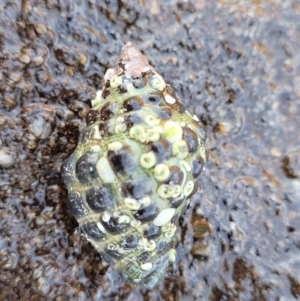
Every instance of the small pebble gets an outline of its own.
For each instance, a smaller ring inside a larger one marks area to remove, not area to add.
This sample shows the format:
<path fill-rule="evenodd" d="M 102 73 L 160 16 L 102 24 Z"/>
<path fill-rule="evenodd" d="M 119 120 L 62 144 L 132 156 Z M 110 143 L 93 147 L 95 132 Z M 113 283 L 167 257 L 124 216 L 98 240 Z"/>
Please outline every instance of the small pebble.
<path fill-rule="evenodd" d="M 44 60 L 42 56 L 38 56 L 34 58 L 33 61 L 33 62 L 35 66 L 39 66 L 43 64 Z"/>
<path fill-rule="evenodd" d="M 31 120 L 32 121 L 29 126 L 29 131 L 36 137 L 41 139 L 45 139 L 49 137 L 52 131 L 51 125 L 47 122 L 45 120 L 42 116 L 34 116 L 36 117 Z"/>
<path fill-rule="evenodd" d="M 21 54 L 19 60 L 21 62 L 25 64 L 29 64 L 31 60 L 30 56 L 26 54 Z"/>
<path fill-rule="evenodd" d="M 15 160 L 15 153 L 11 151 L 7 148 L 3 148 L 1 149 L 0 150 L 0 167 L 2 167 L 6 168 L 10 167 L 14 164 Z"/>

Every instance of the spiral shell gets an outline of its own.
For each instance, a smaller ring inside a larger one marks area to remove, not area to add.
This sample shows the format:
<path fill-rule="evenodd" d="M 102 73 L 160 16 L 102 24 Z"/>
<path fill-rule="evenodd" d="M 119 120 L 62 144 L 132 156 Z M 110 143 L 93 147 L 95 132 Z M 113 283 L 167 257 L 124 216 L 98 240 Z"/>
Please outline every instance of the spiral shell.
<path fill-rule="evenodd" d="M 201 172 L 207 159 L 207 155 L 204 145 L 206 134 L 203 124 L 185 109 L 173 90 L 147 61 L 139 51 L 129 42 L 123 48 L 114 69 L 108 69 L 105 75 L 105 84 L 103 90 L 97 92 L 97 96 L 92 102 L 92 108 L 87 116 L 87 126 L 81 134 L 77 148 L 71 156 L 65 160 L 61 168 L 62 177 L 68 189 L 68 207 L 79 223 L 80 230 L 102 256 L 124 275 L 125 279 L 135 283 L 141 283 L 150 288 L 154 287 L 164 272 L 169 262 L 175 260 L 174 237 L 180 216 L 187 206 L 188 201 L 197 189 L 197 178 Z"/>

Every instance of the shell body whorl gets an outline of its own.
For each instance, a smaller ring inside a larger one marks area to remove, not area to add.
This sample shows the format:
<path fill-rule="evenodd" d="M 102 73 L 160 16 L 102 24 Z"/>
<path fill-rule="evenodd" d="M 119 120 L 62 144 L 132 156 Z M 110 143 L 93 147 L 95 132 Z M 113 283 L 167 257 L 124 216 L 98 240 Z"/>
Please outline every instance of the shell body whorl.
<path fill-rule="evenodd" d="M 175 260 L 174 237 L 180 216 L 187 206 L 188 201 L 197 189 L 197 178 L 201 172 L 207 159 L 207 155 L 204 145 L 206 137 L 205 128 L 196 117 L 187 112 L 172 89 L 146 60 L 140 52 L 129 42 L 124 46 L 114 69 L 108 69 L 105 75 L 105 84 L 103 90 L 98 92 L 96 97 L 92 102 L 93 106 L 87 116 L 87 126 L 81 134 L 77 148 L 71 156 L 65 160 L 61 168 L 62 176 L 68 190 L 68 207 L 77 220 L 83 234 L 106 260 L 112 263 L 116 269 L 122 272 L 125 278 L 135 283 L 142 283 L 151 289 L 158 282 L 170 261 Z"/>

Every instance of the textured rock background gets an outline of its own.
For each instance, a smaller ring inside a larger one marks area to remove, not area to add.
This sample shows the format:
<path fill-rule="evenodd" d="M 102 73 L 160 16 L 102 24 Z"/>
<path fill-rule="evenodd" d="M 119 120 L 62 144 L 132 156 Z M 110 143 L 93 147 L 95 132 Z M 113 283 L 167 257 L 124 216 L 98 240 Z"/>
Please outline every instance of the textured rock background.
<path fill-rule="evenodd" d="M 266 300 L 289 301 L 300 299 L 300 140 L 299 136 L 300 118 L 300 1 L 201 0 L 185 1 L 131 0 L 127 1 L 39 0 L 10 1 L 0 0 L 0 300 L 212 300 Z M 174 87 L 189 110 L 198 115 L 207 126 L 209 138 L 207 144 L 210 154 L 210 160 L 200 180 L 202 189 L 193 198 L 190 206 L 181 222 L 182 230 L 178 235 L 177 260 L 155 290 L 151 291 L 124 283 L 120 275 L 110 268 L 84 239 L 75 231 L 77 224 L 66 209 L 66 189 L 61 180 L 59 171 L 61 163 L 75 148 L 80 130 L 85 124 L 84 118 L 97 89 L 102 88 L 104 71 L 114 63 L 123 44 L 130 40 L 145 53 L 156 70 Z"/>

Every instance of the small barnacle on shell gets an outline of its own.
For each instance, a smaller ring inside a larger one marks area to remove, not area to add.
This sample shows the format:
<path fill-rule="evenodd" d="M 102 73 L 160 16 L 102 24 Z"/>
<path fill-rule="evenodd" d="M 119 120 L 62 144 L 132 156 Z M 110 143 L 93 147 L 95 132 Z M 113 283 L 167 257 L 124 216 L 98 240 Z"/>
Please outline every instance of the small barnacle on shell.
<path fill-rule="evenodd" d="M 79 144 L 74 152 L 61 166 L 62 177 L 68 189 L 68 207 L 77 220 L 82 233 L 103 257 L 124 275 L 125 279 L 134 283 L 140 283 L 151 289 L 156 285 L 169 263 L 175 260 L 175 233 L 178 226 L 178 219 L 185 209 L 190 198 L 197 190 L 197 178 L 203 169 L 207 159 L 207 153 L 204 146 L 206 136 L 205 129 L 198 119 L 187 111 L 173 90 L 147 61 L 141 53 L 129 42 L 123 48 L 114 69 L 108 69 L 105 75 L 105 84 L 102 91 L 98 91 L 96 97 L 92 102 L 92 107 L 87 116 L 87 128 L 82 132 Z"/>

